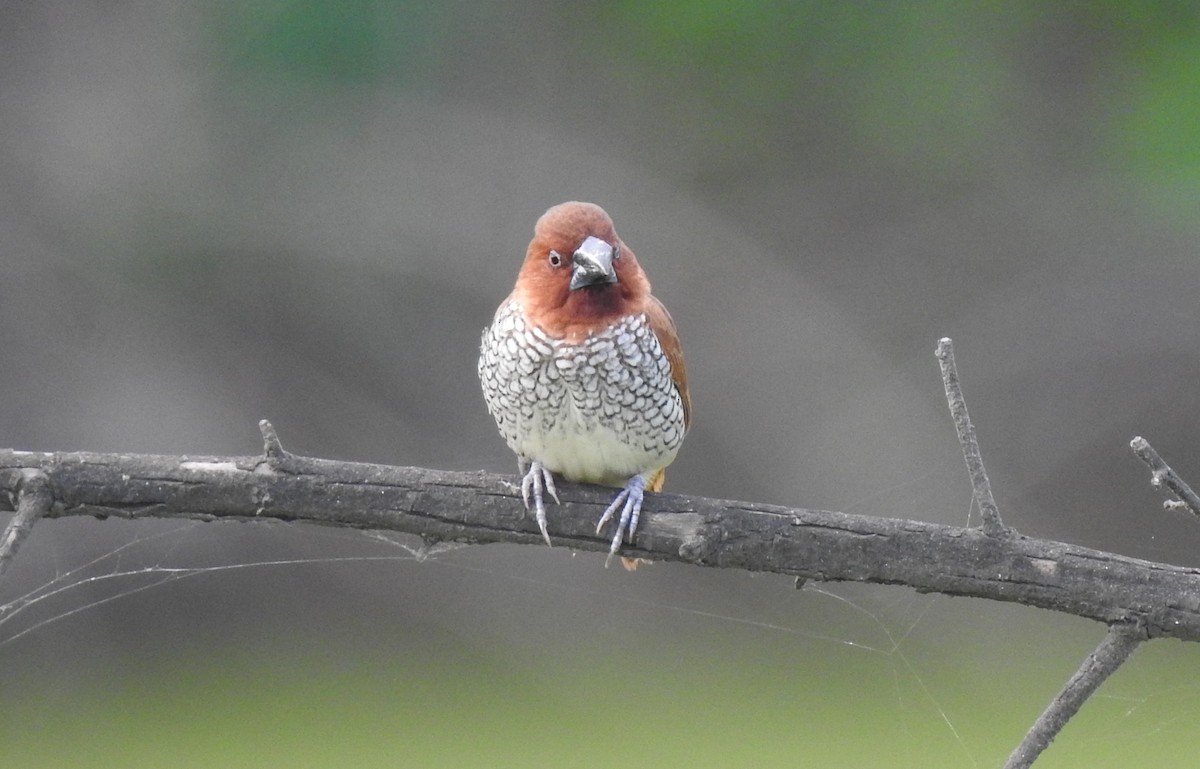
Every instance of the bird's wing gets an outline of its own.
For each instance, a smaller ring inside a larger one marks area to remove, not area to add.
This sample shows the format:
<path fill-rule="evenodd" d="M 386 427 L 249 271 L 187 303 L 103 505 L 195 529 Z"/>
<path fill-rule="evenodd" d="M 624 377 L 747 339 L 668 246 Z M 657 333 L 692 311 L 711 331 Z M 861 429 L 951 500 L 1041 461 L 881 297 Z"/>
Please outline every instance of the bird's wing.
<path fill-rule="evenodd" d="M 687 383 L 686 367 L 678 334 L 674 321 L 665 307 L 657 298 L 650 296 L 646 305 L 645 312 L 650 325 L 656 336 L 670 365 L 672 379 L 680 395 L 684 413 L 685 430 L 691 425 L 691 401 Z"/>

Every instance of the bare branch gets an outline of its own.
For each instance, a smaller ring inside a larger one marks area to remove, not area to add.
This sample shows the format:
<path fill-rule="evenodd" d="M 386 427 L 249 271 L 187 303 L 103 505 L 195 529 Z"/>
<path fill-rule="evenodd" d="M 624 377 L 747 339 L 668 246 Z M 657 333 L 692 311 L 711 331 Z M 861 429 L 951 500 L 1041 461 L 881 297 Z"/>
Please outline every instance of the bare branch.
<path fill-rule="evenodd" d="M 1105 680 L 1123 664 L 1134 650 L 1147 637 L 1135 623 L 1117 623 L 1110 626 L 1106 637 L 1086 659 L 1031 727 L 1021 744 L 1011 754 L 1003 769 L 1028 769 L 1072 717 Z"/>
<path fill-rule="evenodd" d="M 798 587 L 808 580 L 908 585 L 918 591 L 1022 603 L 1108 623 L 1108 635 L 1052 701 L 1010 757 L 1005 769 L 1028 769 L 1080 707 L 1143 640 L 1160 636 L 1200 642 L 1200 570 L 1144 561 L 1063 543 L 1026 537 L 1002 525 L 959 382 L 950 338 L 943 338 L 937 348 L 946 395 L 983 520 L 979 529 L 680 495 L 646 494 L 635 544 L 624 549 L 625 556 L 794 575 Z M 230 458 L 0 451 L 0 507 L 16 511 L 0 542 L 0 576 L 38 517 L 170 517 L 203 520 L 278 520 L 407 533 L 420 536 L 425 554 L 458 543 L 540 543 L 543 535 L 526 513 L 518 481 L 486 473 L 466 473 L 343 462 L 296 456 L 285 451 L 273 425 L 262 419 L 263 456 Z M 594 520 L 610 501 L 612 489 L 562 482 L 548 532 L 561 543 L 580 550 L 607 551 L 610 543 L 595 534 Z M 1154 486 L 1167 485 L 1198 516 L 1200 499 L 1141 437 L 1130 446 L 1152 468 Z"/>
<path fill-rule="evenodd" d="M 31 530 L 35 522 L 50 509 L 52 498 L 46 476 L 38 470 L 27 470 L 18 474 L 16 486 L 11 490 L 17 501 L 14 514 L 0 539 L 0 577 L 4 574 L 15 556 L 18 549 Z"/>
<path fill-rule="evenodd" d="M 1185 509 L 1200 517 L 1200 498 L 1178 474 L 1168 465 L 1145 439 L 1139 436 L 1131 440 L 1131 448 L 1152 470 L 1151 484 L 1156 488 L 1167 487 L 1178 499 L 1164 502 L 1164 507 L 1168 509 Z"/>
<path fill-rule="evenodd" d="M 951 338 L 941 338 L 938 343 L 936 354 L 940 364 L 947 401 L 954 421 L 964 457 L 971 479 L 976 503 L 981 513 L 983 531 L 990 536 L 1006 536 L 1009 532 L 1003 524 L 993 496 L 976 438 L 975 430 L 968 413 L 955 364 Z"/>
<path fill-rule="evenodd" d="M 998 538 L 972 528 L 697 497 L 647 493 L 635 545 L 622 549 L 626 556 L 787 574 L 809 580 L 902 584 L 921 591 L 987 598 L 1041 607 L 1110 623 L 1133 619 L 1145 627 L 1147 635 L 1200 640 L 1200 570 L 1154 563 L 1062 543 L 1017 536 Z M 264 457 L 206 458 L 84 453 L 37 453 L 0 451 L 0 488 L 15 492 L 29 470 L 44 472 L 54 496 L 46 516 L 180 517 L 202 520 L 297 520 L 336 526 L 412 533 L 432 544 L 442 542 L 541 544 L 538 525 L 526 514 L 516 477 L 341 462 L 288 455 L 286 469 L 274 469 Z M 595 520 L 612 498 L 610 488 L 562 482 L 558 489 L 562 504 L 552 508 L 548 528 L 557 545 L 606 553 L 610 542 L 595 534 Z"/>

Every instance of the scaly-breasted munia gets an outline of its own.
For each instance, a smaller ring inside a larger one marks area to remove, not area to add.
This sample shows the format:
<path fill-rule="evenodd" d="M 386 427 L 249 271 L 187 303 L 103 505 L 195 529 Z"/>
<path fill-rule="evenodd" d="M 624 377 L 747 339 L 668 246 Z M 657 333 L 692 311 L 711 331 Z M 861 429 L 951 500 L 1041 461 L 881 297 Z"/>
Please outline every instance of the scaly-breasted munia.
<path fill-rule="evenodd" d="M 620 240 L 606 211 L 591 203 L 567 202 L 549 209 L 539 220 L 512 293 L 500 305 L 490 326 L 483 334 L 478 370 L 487 407 L 509 447 L 518 455 L 525 506 L 533 509 L 542 534 L 549 545 L 543 494 L 558 500 L 552 472 L 568 480 L 623 487 L 597 523 L 597 532 L 620 510 L 609 556 L 617 552 L 625 535 L 632 543 L 645 489 L 660 490 L 664 468 L 674 460 L 690 421 L 690 403 L 684 361 L 674 321 L 660 301 L 651 295 L 651 287 L 633 252 Z"/>

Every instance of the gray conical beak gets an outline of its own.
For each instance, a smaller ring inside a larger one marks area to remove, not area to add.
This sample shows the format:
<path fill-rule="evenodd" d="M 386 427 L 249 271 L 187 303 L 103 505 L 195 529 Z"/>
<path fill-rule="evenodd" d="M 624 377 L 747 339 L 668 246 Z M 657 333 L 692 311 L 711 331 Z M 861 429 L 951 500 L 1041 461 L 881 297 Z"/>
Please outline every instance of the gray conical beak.
<path fill-rule="evenodd" d="M 587 286 L 617 283 L 618 279 L 613 264 L 616 248 L 603 240 L 589 235 L 572 255 L 572 270 L 569 288 L 573 290 Z"/>

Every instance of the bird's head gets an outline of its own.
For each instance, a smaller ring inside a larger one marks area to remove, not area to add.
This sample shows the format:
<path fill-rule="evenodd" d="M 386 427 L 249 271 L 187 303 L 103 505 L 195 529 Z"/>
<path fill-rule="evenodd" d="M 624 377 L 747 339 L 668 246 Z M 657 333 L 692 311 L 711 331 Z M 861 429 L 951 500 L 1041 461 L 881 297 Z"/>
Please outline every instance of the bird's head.
<path fill-rule="evenodd" d="M 611 219 L 603 209 L 591 203 L 567 202 L 551 208 L 539 219 L 516 285 L 515 295 L 532 321 L 553 336 L 579 338 L 623 315 L 641 312 L 650 291 L 650 284 L 632 252 L 617 236 Z"/>

